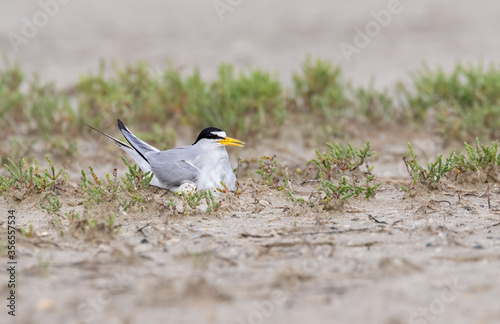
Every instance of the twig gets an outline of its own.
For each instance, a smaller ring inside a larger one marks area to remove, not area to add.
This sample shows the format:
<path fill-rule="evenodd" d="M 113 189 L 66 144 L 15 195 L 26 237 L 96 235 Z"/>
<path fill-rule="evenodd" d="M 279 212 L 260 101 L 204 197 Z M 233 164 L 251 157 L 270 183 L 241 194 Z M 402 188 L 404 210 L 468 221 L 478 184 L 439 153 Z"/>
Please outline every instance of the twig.
<path fill-rule="evenodd" d="M 143 232 L 143 228 L 144 229 L 150 225 L 150 223 L 147 223 L 146 225 L 138 229 L 137 231 L 141 233 L 144 237 L 142 241 L 140 242 L 142 243 L 146 243 L 148 242 L 146 234 Z"/>
<path fill-rule="evenodd" d="M 493 227 L 500 226 L 500 222 L 483 228 L 484 229 L 492 228 Z"/>
<path fill-rule="evenodd" d="M 450 201 L 444 200 L 433 200 L 434 202 L 439 203 L 448 203 L 450 208 L 452 208 L 452 205 Z"/>
<path fill-rule="evenodd" d="M 384 221 L 380 221 L 376 219 L 376 218 L 369 214 L 368 213 L 368 218 L 378 224 L 384 224 L 388 225 L 388 223 Z"/>
<path fill-rule="evenodd" d="M 289 233 L 285 235 L 308 235 L 327 234 L 342 234 L 352 232 L 363 232 L 368 231 L 371 229 L 369 228 L 351 229 L 345 230 L 339 230 L 333 227 L 331 227 L 332 231 L 328 231 L 308 232 L 299 232 Z"/>
<path fill-rule="evenodd" d="M 303 185 L 309 183 L 315 182 L 319 182 L 322 180 L 320 179 L 317 179 L 313 180 L 307 180 L 303 181 L 300 185 Z"/>
<path fill-rule="evenodd" d="M 241 233 L 240 236 L 242 238 L 270 238 L 274 237 L 274 234 L 268 235 L 257 235 L 246 233 Z"/>

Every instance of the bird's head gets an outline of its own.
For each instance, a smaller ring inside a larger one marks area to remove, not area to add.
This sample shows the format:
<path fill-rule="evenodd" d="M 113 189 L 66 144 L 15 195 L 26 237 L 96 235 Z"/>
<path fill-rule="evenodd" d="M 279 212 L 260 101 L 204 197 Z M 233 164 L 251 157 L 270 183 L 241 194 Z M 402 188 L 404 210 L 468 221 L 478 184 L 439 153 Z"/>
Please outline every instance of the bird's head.
<path fill-rule="evenodd" d="M 197 139 L 192 145 L 203 144 L 207 144 L 212 143 L 218 146 L 223 145 L 236 146 L 243 147 L 245 143 L 236 139 L 231 138 L 226 136 L 225 131 L 214 127 L 209 127 L 201 131 Z"/>

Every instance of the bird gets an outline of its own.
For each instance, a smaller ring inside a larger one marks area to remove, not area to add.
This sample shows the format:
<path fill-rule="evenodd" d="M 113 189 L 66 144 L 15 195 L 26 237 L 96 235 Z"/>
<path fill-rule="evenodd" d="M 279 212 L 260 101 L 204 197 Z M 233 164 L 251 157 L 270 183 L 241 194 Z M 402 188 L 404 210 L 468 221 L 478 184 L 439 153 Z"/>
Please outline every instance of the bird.
<path fill-rule="evenodd" d="M 227 189 L 236 190 L 236 177 L 231 167 L 226 146 L 234 146 L 243 147 L 245 143 L 241 141 L 227 136 L 225 131 L 215 127 L 209 127 L 202 130 L 193 144 L 162 151 L 137 138 L 118 118 L 117 123 L 119 129 L 129 144 L 123 142 L 87 124 L 87 126 L 109 138 L 132 157 L 143 172 L 151 171 L 153 175 L 150 185 L 166 189 L 175 192 L 182 192 L 185 187 L 200 191 L 205 190 Z"/>

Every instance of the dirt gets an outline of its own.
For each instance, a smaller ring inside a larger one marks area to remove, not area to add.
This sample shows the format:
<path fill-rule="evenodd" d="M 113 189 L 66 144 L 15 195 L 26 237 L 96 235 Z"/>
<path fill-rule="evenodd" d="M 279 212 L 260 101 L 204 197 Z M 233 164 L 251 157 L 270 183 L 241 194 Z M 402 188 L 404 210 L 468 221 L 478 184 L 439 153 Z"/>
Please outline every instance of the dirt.
<path fill-rule="evenodd" d="M 95 229 L 62 216 L 58 227 L 53 218 L 40 208 L 40 202 L 46 204 L 45 193 L 31 191 L 17 197 L 13 194 L 0 198 L 0 210 L 15 209 L 18 227 L 26 229 L 33 223 L 34 235 L 29 238 L 18 232 L 16 249 L 19 260 L 18 312 L 15 323 L 138 323 L 142 321 L 154 323 L 302 323 L 308 319 L 315 322 L 382 323 L 495 323 L 500 315 L 496 301 L 500 288 L 498 269 L 500 265 L 500 188 L 494 183 L 465 184 L 450 179 L 436 191 L 417 187 L 414 193 L 402 191 L 401 184 L 409 186 L 408 177 L 395 180 L 379 178 L 383 183 L 374 199 L 355 198 L 341 203 L 311 206 L 292 202 L 286 193 L 251 180 L 240 179 L 241 195 L 219 195 L 220 209 L 212 213 L 205 213 L 206 203 L 193 210 L 178 196 L 151 187 L 143 193 L 149 202 L 124 211 L 111 196 L 98 206 L 86 203 L 80 189 L 75 184 L 60 182 L 52 191 L 63 204 L 61 214 L 75 212 L 93 215 L 99 222 Z M 292 181 L 291 190 L 295 197 L 319 202 L 318 183 L 302 184 Z M 106 229 L 104 219 L 112 212 L 117 213 L 113 230 Z M 6 222 L 0 233 L 1 241 L 6 241 Z M 0 280 L 7 281 L 6 273 L 1 273 Z M 170 198 L 176 203 L 175 207 L 169 206 Z M 1 294 L 8 293 L 4 285 Z"/>
<path fill-rule="evenodd" d="M 497 169 L 476 176 L 461 174 L 432 190 L 419 187 L 406 193 L 400 186 L 409 187 L 409 177 L 401 159 L 407 152 L 407 142 L 411 141 L 421 159 L 428 159 L 462 145 L 462 139 L 447 144 L 432 134 L 394 127 L 360 129 L 352 124 L 345 137 L 359 145 L 370 139 L 376 154 L 370 161 L 378 181 L 383 183 L 373 199 L 358 198 L 311 207 L 293 203 L 286 193 L 247 179 L 254 175 L 255 165 L 238 175 L 242 192 L 240 196 L 222 196 L 220 210 L 209 214 L 188 208 L 181 198 L 153 189 L 146 190 L 147 204 L 124 211 L 112 198 L 87 210 L 79 185 L 81 170 L 92 164 L 101 178 L 118 166 L 119 178 L 125 172 L 116 147 L 104 140 L 86 137 L 79 144 L 79 155 L 70 161 L 55 161 L 56 167 L 64 164 L 70 182 L 58 184 L 53 192 L 63 203 L 60 225 L 39 206 L 46 203 L 45 194 L 33 191 L 0 197 L 0 246 L 6 246 L 7 211 L 14 208 L 18 227 L 26 229 L 33 223 L 33 238 L 16 232 L 18 264 L 17 314 L 14 320 L 3 307 L 0 323 L 386 323 L 500 323 L 498 299 L 500 292 L 500 194 Z M 19 63 L 28 74 L 38 72 L 43 80 L 55 80 L 59 89 L 73 86 L 80 73 L 96 72 L 99 58 L 122 63 L 146 60 L 162 70 L 170 60 L 188 71 L 198 65 L 203 77 L 214 77 L 220 62 L 231 62 L 241 69 L 251 66 L 276 71 L 287 85 L 308 54 L 338 62 L 355 84 L 367 84 L 373 74 L 377 87 L 391 87 L 424 61 L 449 68 L 459 61 L 483 59 L 487 62 L 497 58 L 500 43 L 494 41 L 500 22 L 497 17 L 499 1 L 402 1 L 404 8 L 349 64 L 338 47 L 341 42 L 353 43 L 356 27 L 363 28 L 372 18 L 369 11 L 387 8 L 388 1 L 329 2 L 325 1 L 243 1 L 221 21 L 210 1 L 123 1 L 69 2 L 15 54 L 7 37 L 0 37 L 0 51 Z M 304 138 L 290 126 L 287 135 L 265 141 L 246 139 L 246 149 L 229 151 L 234 167 L 238 158 L 248 161 L 274 155 L 291 170 L 308 170 L 305 161 L 314 157 L 315 140 Z M 21 33 L 23 15 L 30 18 L 41 9 L 37 2 L 2 2 L 0 34 Z M 292 192 L 296 197 L 317 199 L 318 183 L 292 182 Z M 94 229 L 82 220 L 69 221 L 63 214 L 87 211 L 99 220 Z M 8 275 L 6 271 L 0 272 L 0 295 L 6 299 Z M 116 213 L 115 228 L 107 229 L 103 218 Z M 178 146 L 191 142 L 188 138 L 177 138 Z M 35 150 L 40 162 L 46 153 Z M 177 207 L 167 206 L 172 198 Z"/>

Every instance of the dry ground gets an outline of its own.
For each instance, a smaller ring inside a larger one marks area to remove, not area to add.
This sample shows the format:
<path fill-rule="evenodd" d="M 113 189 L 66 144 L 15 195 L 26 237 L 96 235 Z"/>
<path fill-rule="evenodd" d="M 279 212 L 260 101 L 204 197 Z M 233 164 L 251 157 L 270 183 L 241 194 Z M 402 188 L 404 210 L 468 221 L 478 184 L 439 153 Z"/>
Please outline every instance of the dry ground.
<path fill-rule="evenodd" d="M 40 207 L 45 194 L 27 193 L 22 201 L 10 196 L 0 198 L 0 211 L 15 209 L 19 227 L 26 228 L 33 222 L 36 236 L 29 239 L 17 232 L 17 243 L 19 283 L 17 323 L 235 323 L 368 323 L 496 323 L 500 317 L 497 299 L 500 289 L 498 270 L 500 266 L 500 189 L 497 184 L 447 182 L 437 191 L 415 190 L 406 195 L 399 184 L 408 184 L 406 177 L 380 177 L 383 183 L 374 199 L 352 199 L 341 209 L 295 205 L 285 193 L 241 177 L 240 182 L 243 193 L 237 198 L 232 194 L 220 196 L 220 210 L 210 214 L 188 208 L 181 198 L 150 188 L 145 193 L 151 200 L 142 211 L 133 207 L 125 212 L 116 207 L 116 200 L 111 200 L 86 212 L 101 218 L 113 211 L 117 211 L 116 224 L 121 229 L 114 236 L 101 229 L 81 231 L 62 218 L 62 237 L 50 217 Z M 83 211 L 86 205 L 78 187 L 70 183 L 62 183 L 53 190 L 63 204 L 62 212 Z M 316 183 L 291 183 L 294 196 L 306 198 L 319 189 Z M 383 162 L 394 170 L 401 161 L 399 153 L 394 153 L 391 164 L 387 155 Z M 3 243 L 7 240 L 4 222 L 0 234 Z M 176 209 L 167 206 L 171 197 L 176 203 Z M 7 282 L 7 275 L 2 271 L 0 281 Z M 398 151 L 398 148 L 388 146 L 387 151 Z M 8 294 L 4 285 L 1 294 Z"/>

